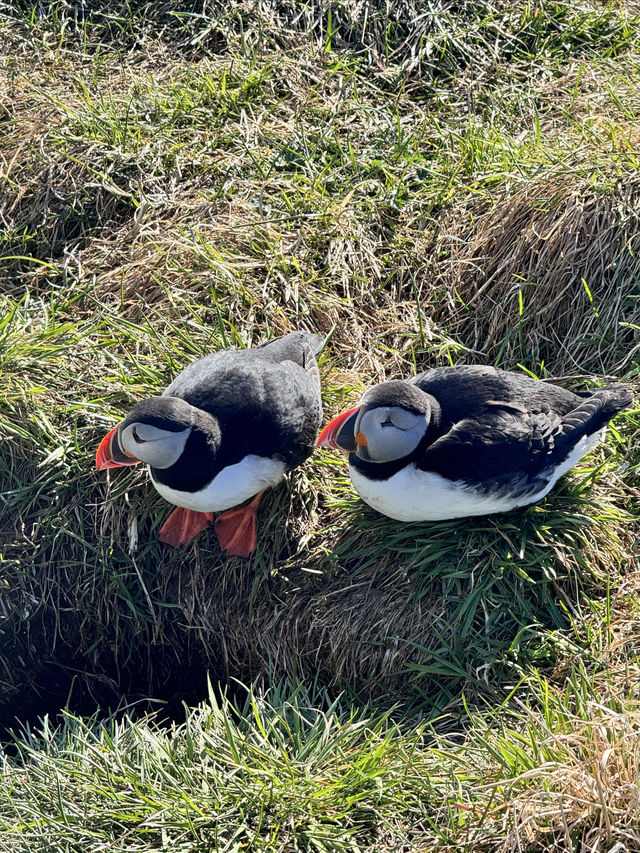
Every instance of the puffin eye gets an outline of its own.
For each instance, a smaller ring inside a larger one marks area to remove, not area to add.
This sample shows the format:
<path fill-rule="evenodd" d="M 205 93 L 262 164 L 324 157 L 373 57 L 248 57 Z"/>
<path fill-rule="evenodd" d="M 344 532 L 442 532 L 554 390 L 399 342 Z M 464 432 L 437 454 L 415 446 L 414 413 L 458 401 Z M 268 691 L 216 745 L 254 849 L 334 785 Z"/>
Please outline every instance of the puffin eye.
<path fill-rule="evenodd" d="M 141 444 L 144 443 L 144 439 L 141 438 L 138 434 L 135 427 L 134 427 L 132 431 L 132 435 L 134 440 L 137 444 Z"/>
<path fill-rule="evenodd" d="M 402 409 L 396 408 L 388 413 L 387 418 L 383 425 L 392 425 L 397 429 L 404 431 L 414 428 L 416 421 L 416 416 L 412 413 Z"/>

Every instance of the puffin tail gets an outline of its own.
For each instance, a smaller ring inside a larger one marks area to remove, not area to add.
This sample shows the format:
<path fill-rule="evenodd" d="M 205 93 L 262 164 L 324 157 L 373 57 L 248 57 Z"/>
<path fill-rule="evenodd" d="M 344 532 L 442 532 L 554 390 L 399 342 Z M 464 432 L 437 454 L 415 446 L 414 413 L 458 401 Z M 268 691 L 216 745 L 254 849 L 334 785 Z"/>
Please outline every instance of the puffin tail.
<path fill-rule="evenodd" d="M 324 347 L 328 339 L 328 336 L 322 337 L 314 333 L 306 332 L 302 332 L 305 336 L 305 341 L 311 350 L 314 356 L 318 356 Z"/>
<path fill-rule="evenodd" d="M 308 368 L 309 355 L 315 358 L 322 350 L 327 339 L 316 334 L 303 330 L 298 330 L 281 337 L 272 339 L 254 348 L 255 352 L 266 359 L 276 362 L 291 361 Z"/>
<path fill-rule="evenodd" d="M 629 386 L 619 383 L 600 389 L 596 389 L 593 393 L 602 400 L 602 414 L 608 421 L 619 412 L 632 405 L 633 401 L 633 394 Z"/>
<path fill-rule="evenodd" d="M 587 395 L 581 394 L 585 399 L 575 409 L 564 416 L 561 433 L 556 438 L 556 447 L 559 448 L 567 444 L 574 445 L 580 437 L 592 435 L 602 429 L 617 413 L 630 406 L 633 401 L 633 396 L 629 387 L 623 384 L 616 384 L 595 390 Z"/>

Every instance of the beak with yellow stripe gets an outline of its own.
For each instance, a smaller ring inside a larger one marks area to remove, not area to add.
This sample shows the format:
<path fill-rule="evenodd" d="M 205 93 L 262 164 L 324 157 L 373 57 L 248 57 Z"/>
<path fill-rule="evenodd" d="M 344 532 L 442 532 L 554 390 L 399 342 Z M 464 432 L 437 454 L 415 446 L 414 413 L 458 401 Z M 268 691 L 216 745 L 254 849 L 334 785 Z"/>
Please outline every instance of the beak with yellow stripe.
<path fill-rule="evenodd" d="M 114 468 L 137 465 L 141 461 L 134 456 L 129 451 L 121 449 L 117 435 L 119 427 L 117 426 L 107 433 L 99 444 L 96 455 L 96 466 L 98 470 L 104 470 Z"/>
<path fill-rule="evenodd" d="M 356 451 L 358 444 L 366 445 L 366 439 L 363 434 L 358 433 L 361 438 L 360 443 L 355 433 L 355 424 L 360 410 L 359 406 L 339 415 L 330 422 L 321 432 L 317 442 L 317 446 L 326 449 L 338 449 L 348 452 Z"/>

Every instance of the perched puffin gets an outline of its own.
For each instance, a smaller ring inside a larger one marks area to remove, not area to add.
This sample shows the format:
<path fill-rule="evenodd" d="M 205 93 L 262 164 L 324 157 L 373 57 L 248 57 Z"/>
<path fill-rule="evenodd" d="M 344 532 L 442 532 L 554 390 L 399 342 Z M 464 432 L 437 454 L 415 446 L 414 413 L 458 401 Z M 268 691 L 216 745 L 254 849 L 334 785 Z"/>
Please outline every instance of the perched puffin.
<path fill-rule="evenodd" d="M 590 391 L 571 392 L 559 386 L 495 368 L 475 365 L 432 369 L 406 381 L 385 381 L 366 392 L 359 405 L 332 420 L 319 435 L 318 446 L 348 451 L 350 478 L 361 499 L 383 514 L 401 521 L 441 520 L 503 512 L 544 498 L 559 478 L 602 439 L 609 420 L 632 402 L 632 393 L 622 383 Z"/>
<path fill-rule="evenodd" d="M 229 554 L 247 557 L 256 549 L 256 511 L 264 490 L 279 483 L 285 473 L 302 463 L 313 452 L 322 417 L 319 373 L 315 357 L 324 344 L 320 337 L 299 330 L 252 349 L 218 351 L 195 362 L 182 371 L 159 397 L 152 397 L 136 404 L 124 420 L 104 437 L 97 450 L 96 463 L 98 470 L 147 462 L 154 487 L 168 501 L 177 506 L 160 529 L 160 540 L 176 547 L 184 545 L 214 521 L 214 513 L 227 510 L 215 518 L 215 529 L 222 548 Z M 250 498 L 249 505 L 230 510 Z"/>

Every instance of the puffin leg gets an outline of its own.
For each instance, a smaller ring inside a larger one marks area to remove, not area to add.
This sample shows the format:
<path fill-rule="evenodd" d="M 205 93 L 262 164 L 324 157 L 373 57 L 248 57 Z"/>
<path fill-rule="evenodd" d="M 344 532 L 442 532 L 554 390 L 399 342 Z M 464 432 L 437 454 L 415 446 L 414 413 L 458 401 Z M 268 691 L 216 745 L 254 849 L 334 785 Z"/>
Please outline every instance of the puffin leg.
<path fill-rule="evenodd" d="M 168 517 L 160 530 L 159 537 L 161 542 L 177 547 L 188 544 L 195 536 L 214 522 L 214 512 L 200 512 L 180 507 L 177 507 Z"/>
<path fill-rule="evenodd" d="M 222 549 L 229 555 L 248 557 L 255 551 L 257 544 L 257 510 L 264 490 L 255 495 L 253 499 L 246 505 L 238 508 L 228 510 L 219 515 L 215 522 L 215 530 Z"/>

